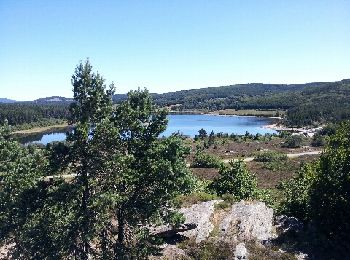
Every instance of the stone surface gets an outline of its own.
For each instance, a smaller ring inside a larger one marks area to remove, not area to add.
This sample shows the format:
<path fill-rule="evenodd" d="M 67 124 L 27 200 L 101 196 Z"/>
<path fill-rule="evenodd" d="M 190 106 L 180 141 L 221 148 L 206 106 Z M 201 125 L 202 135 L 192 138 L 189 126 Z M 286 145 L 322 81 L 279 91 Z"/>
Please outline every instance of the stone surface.
<path fill-rule="evenodd" d="M 275 224 L 278 229 L 283 233 L 284 233 L 289 231 L 298 232 L 302 230 L 304 226 L 302 222 L 296 218 L 294 217 L 290 217 L 283 215 L 279 216 L 278 215 L 275 219 Z"/>
<path fill-rule="evenodd" d="M 190 207 L 186 208 L 182 208 L 178 211 L 184 214 L 185 220 L 185 224 L 195 224 L 196 228 L 180 233 L 189 238 L 194 238 L 197 244 L 199 243 L 207 238 L 214 227 L 213 223 L 211 221 L 212 214 L 214 213 L 214 205 L 221 200 L 213 200 L 211 201 L 203 202 L 195 204 Z"/>
<path fill-rule="evenodd" d="M 269 208 L 262 202 L 249 202 L 241 201 L 241 202 L 233 204 L 231 210 L 224 218 L 220 225 L 220 236 L 225 240 L 248 241 L 252 240 L 256 240 L 262 242 L 266 241 L 274 237 L 275 235 L 273 231 L 273 210 Z"/>
<path fill-rule="evenodd" d="M 238 260 L 244 260 L 242 259 L 247 260 L 248 258 L 248 252 L 246 248 L 244 243 L 239 243 L 238 245 L 237 243 L 235 250 L 235 254 L 234 252 L 235 258 L 233 259 Z"/>

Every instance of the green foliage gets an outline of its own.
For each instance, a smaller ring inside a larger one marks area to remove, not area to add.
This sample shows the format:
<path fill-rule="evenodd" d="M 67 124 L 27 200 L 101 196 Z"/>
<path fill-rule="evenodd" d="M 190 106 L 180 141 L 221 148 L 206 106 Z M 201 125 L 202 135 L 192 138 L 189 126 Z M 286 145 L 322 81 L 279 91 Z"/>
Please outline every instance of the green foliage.
<path fill-rule="evenodd" d="M 63 102 L 43 103 L 21 102 L 19 103 L 4 104 L 0 103 L 0 125 L 4 124 L 5 120 L 7 120 L 9 124 L 16 127 L 16 129 L 27 129 L 31 127 L 48 126 L 46 125 L 54 124 L 56 119 L 61 122 L 69 117 L 69 103 Z"/>
<path fill-rule="evenodd" d="M 326 144 L 326 140 L 325 136 L 323 136 L 318 133 L 316 133 L 313 137 L 311 142 L 311 146 L 316 147 L 320 147 L 325 145 Z"/>
<path fill-rule="evenodd" d="M 215 136 L 214 131 L 211 131 L 211 132 L 208 139 L 208 145 L 209 147 L 213 145 L 215 142 Z"/>
<path fill-rule="evenodd" d="M 198 138 L 203 139 L 207 137 L 207 133 L 205 129 L 203 129 L 203 128 L 199 130 L 198 133 Z"/>
<path fill-rule="evenodd" d="M 292 135 L 288 137 L 287 137 L 285 142 L 281 145 L 284 147 L 291 148 L 298 148 L 302 146 L 304 139 L 301 135 Z"/>
<path fill-rule="evenodd" d="M 283 191 L 284 195 L 279 209 L 282 214 L 291 215 L 296 217 L 301 220 L 305 221 L 309 219 L 310 190 L 311 186 L 315 183 L 316 175 L 317 165 L 307 164 L 302 166 L 297 175 L 290 180 L 282 183 L 280 187 Z"/>
<path fill-rule="evenodd" d="M 312 140 L 311 145 L 315 147 L 325 146 L 329 136 L 334 135 L 336 131 L 336 125 L 334 124 L 328 124 L 325 126 L 314 135 Z"/>
<path fill-rule="evenodd" d="M 221 163 L 220 159 L 212 155 L 204 153 L 201 151 L 197 151 L 197 152 L 191 165 L 192 168 L 219 168 L 221 164 Z"/>
<path fill-rule="evenodd" d="M 319 163 L 319 168 L 315 182 L 310 191 L 310 196 L 311 218 L 320 230 L 326 233 L 332 239 L 336 239 L 339 241 L 350 241 L 350 227 L 349 223 L 350 209 L 350 122 L 348 121 L 341 124 L 337 130 L 335 135 L 331 136 L 329 143 L 321 157 Z"/>
<path fill-rule="evenodd" d="M 350 232 L 349 219 L 350 209 L 350 122 L 344 122 L 338 128 L 335 135 L 331 136 L 328 144 L 324 152 L 321 156 L 318 162 L 313 165 L 304 166 L 297 176 L 287 183 L 283 184 L 283 190 L 285 194 L 285 200 L 282 204 L 282 211 L 287 214 L 295 216 L 306 221 L 310 221 L 316 226 L 317 230 L 328 238 L 330 243 L 336 242 L 337 246 L 345 250 L 349 250 Z"/>
<path fill-rule="evenodd" d="M 222 165 L 219 171 L 219 176 L 214 179 L 213 182 L 208 185 L 208 188 L 213 191 L 224 199 L 224 204 L 217 206 L 224 208 L 235 201 L 246 200 L 259 200 L 264 202 L 268 205 L 273 205 L 273 200 L 269 191 L 262 189 L 258 189 L 257 184 L 257 180 L 254 174 L 251 174 L 248 170 L 245 163 L 241 160 L 238 161 L 230 161 L 228 166 Z"/>
<path fill-rule="evenodd" d="M 39 210 L 45 195 L 45 191 L 40 191 L 37 187 L 45 188 L 45 184 L 42 183 L 43 172 L 47 164 L 47 162 L 42 151 L 32 148 L 23 147 L 9 137 L 11 132 L 6 124 L 4 127 L 0 127 L 0 218 L 0 245 L 8 244 L 16 242 L 18 246 L 14 251 L 14 255 L 21 256 L 27 243 L 22 243 L 21 238 L 25 237 L 27 242 L 31 242 L 31 234 L 33 230 L 34 223 L 24 221 L 34 213 Z"/>
<path fill-rule="evenodd" d="M 263 84 L 259 83 L 243 84 L 224 86 L 213 88 L 206 88 L 180 91 L 161 94 L 153 94 L 154 101 L 161 106 L 176 105 L 179 111 L 186 110 L 216 111 L 223 109 L 232 109 L 239 110 L 244 109 L 267 110 L 287 110 L 287 114 L 283 121 L 285 125 L 292 126 L 319 125 L 328 122 L 339 122 L 350 118 L 350 80 L 343 80 L 336 82 L 328 82 L 284 85 L 278 84 Z M 117 101 L 127 97 L 119 95 L 114 98 Z"/>
<path fill-rule="evenodd" d="M 1 213 L 0 217 L 1 243 L 15 242 L 14 259 L 87 259 L 91 257 L 95 259 L 119 259 L 144 258 L 155 250 L 154 245 L 159 242 L 149 235 L 146 226 L 155 219 L 177 225 L 184 219 L 172 209 L 174 199 L 179 195 L 189 193 L 195 181 L 186 166 L 185 158 L 189 152 L 189 148 L 184 145 L 181 136 L 173 135 L 168 138 L 157 138 L 165 130 L 167 122 L 165 110 L 159 110 L 153 105 L 148 92 L 139 90 L 130 92 L 126 101 L 116 107 L 112 105 L 113 86 L 107 89 L 101 76 L 93 71 L 88 61 L 78 65 L 72 80 L 75 101 L 71 107 L 71 122 L 75 124 L 75 129 L 68 137 L 66 143 L 48 146 L 46 152 L 38 151 L 33 147 L 26 148 L 8 139 L 8 131 L 1 131 L 0 140 Z M 56 173 L 50 182 L 45 182 L 44 175 Z M 71 177 L 67 180 L 63 174 L 67 174 Z"/>
<path fill-rule="evenodd" d="M 282 161 L 286 161 L 288 158 L 286 154 L 281 153 L 274 151 L 265 151 L 259 153 L 255 156 L 254 161 L 261 162 L 265 162 Z"/>
<path fill-rule="evenodd" d="M 212 189 L 220 196 L 224 194 L 231 194 L 235 196 L 239 200 L 244 199 L 255 198 L 256 193 L 257 189 L 257 182 L 256 177 L 249 172 L 244 162 L 240 160 L 241 161 L 231 161 L 228 166 L 222 166 L 219 171 L 219 177 L 215 178 L 213 182 L 210 186 L 211 190 Z"/>
<path fill-rule="evenodd" d="M 281 169 L 284 167 L 286 167 L 286 165 L 288 158 L 286 154 L 281 153 L 274 151 L 265 151 L 256 155 L 256 156 L 253 161 L 262 162 L 264 163 L 264 168 L 268 169 L 269 170 L 276 171 Z"/>

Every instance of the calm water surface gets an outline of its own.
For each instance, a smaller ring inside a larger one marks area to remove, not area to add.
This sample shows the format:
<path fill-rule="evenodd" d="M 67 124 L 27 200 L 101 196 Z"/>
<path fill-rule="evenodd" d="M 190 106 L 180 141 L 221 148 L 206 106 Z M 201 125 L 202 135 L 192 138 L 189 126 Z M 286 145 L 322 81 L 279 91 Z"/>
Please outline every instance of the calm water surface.
<path fill-rule="evenodd" d="M 206 130 L 209 134 L 212 130 L 216 133 L 222 132 L 225 133 L 245 134 L 247 130 L 251 134 L 277 133 L 273 130 L 264 128 L 264 126 L 269 124 L 273 121 L 269 118 L 236 116 L 225 116 L 203 115 L 168 115 L 169 121 L 167 130 L 161 135 L 168 136 L 175 132 L 179 132 L 185 135 L 193 137 L 198 134 L 198 130 L 202 128 Z M 26 144 L 33 143 L 45 144 L 55 141 L 64 141 L 66 137 L 66 132 L 53 132 L 55 133 L 44 134 L 27 137 L 21 141 Z"/>

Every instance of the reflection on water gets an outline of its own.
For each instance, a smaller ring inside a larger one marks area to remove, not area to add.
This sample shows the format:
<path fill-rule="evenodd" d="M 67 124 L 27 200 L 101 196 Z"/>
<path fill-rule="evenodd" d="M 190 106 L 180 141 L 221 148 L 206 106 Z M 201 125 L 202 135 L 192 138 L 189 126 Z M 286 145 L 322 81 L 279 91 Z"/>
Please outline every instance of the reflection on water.
<path fill-rule="evenodd" d="M 265 125 L 271 124 L 272 120 L 268 118 L 239 116 L 224 116 L 202 115 L 168 115 L 169 120 L 167 129 L 160 136 L 168 136 L 175 132 L 179 132 L 185 135 L 193 137 L 198 134 L 198 130 L 202 128 L 206 130 L 208 134 L 212 131 L 216 133 L 232 133 L 244 135 L 247 132 L 254 134 L 276 133 L 277 132 L 271 129 L 264 128 Z M 66 138 L 67 129 L 56 130 L 50 133 L 46 133 L 34 134 L 20 138 L 19 141 L 23 144 L 28 144 L 33 143 L 46 145 L 47 144 L 54 141 L 64 141 Z"/>
<path fill-rule="evenodd" d="M 18 141 L 23 144 L 25 145 L 32 144 L 40 144 L 45 145 L 51 142 L 58 141 L 64 141 L 66 138 L 66 134 L 72 130 L 65 129 L 61 129 L 63 130 L 55 130 L 54 132 L 38 133 L 34 133 L 29 135 L 17 137 Z"/>

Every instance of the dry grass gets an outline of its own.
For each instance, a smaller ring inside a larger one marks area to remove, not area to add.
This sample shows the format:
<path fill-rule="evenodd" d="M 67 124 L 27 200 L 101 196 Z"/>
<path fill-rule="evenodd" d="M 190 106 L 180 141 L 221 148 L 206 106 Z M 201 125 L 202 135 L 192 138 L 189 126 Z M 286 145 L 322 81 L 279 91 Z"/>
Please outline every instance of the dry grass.
<path fill-rule="evenodd" d="M 15 131 L 14 134 L 23 135 L 38 133 L 42 133 L 50 131 L 55 130 L 63 129 L 68 127 L 68 124 L 66 123 L 62 124 L 60 124 L 52 125 L 44 127 L 37 127 L 25 130 L 23 130 Z"/>

